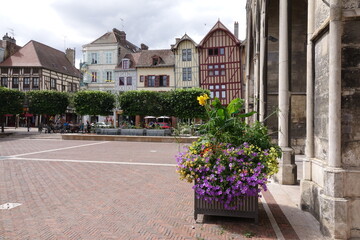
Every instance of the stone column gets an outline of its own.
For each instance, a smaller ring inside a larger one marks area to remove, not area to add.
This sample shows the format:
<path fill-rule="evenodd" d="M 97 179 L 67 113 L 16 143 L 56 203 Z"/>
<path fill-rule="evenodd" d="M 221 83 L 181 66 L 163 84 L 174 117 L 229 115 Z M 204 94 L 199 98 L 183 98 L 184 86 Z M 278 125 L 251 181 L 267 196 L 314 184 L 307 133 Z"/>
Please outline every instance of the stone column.
<path fill-rule="evenodd" d="M 260 24 L 260 60 L 259 58 L 260 63 L 259 70 L 260 68 L 259 83 L 259 121 L 262 122 L 264 121 L 265 113 L 265 89 L 267 70 L 267 55 L 266 48 L 267 44 L 266 31 L 266 2 L 267 1 L 263 0 L 261 2 Z"/>
<path fill-rule="evenodd" d="M 245 111 L 248 112 L 249 112 L 249 102 L 250 80 L 250 66 L 251 62 L 250 60 L 251 56 L 250 49 L 250 41 L 252 40 L 251 33 L 251 29 L 252 23 L 250 3 L 248 2 L 246 7 L 247 15 L 247 21 L 246 48 L 246 68 L 245 90 Z M 245 121 L 248 123 L 249 119 L 247 117 Z"/>
<path fill-rule="evenodd" d="M 342 27 L 341 14 L 342 16 L 341 0 L 331 0 L 330 3 L 330 20 L 329 43 L 329 113 L 329 144 L 328 165 L 331 167 L 341 167 L 341 47 Z"/>
<path fill-rule="evenodd" d="M 297 167 L 295 164 L 295 157 L 293 149 L 290 147 L 289 138 L 289 119 L 290 101 L 289 82 L 290 78 L 289 71 L 289 25 L 288 27 L 289 19 L 289 5 L 288 0 L 279 0 L 279 7 L 280 8 L 279 15 L 279 91 L 278 95 L 279 109 L 279 118 L 278 116 L 279 127 L 278 142 L 283 152 L 282 156 L 279 162 L 279 173 L 275 176 L 275 180 L 281 184 L 297 184 Z"/>
<path fill-rule="evenodd" d="M 311 164 L 310 159 L 314 157 L 314 123 L 313 125 L 314 117 L 314 100 L 313 67 L 313 46 L 312 37 L 314 29 L 314 18 L 315 0 L 308 0 L 308 8 L 307 41 L 307 90 L 306 95 L 307 93 L 306 108 L 306 145 L 305 149 L 306 159 L 303 163 L 303 180 L 312 180 L 311 173 Z"/>

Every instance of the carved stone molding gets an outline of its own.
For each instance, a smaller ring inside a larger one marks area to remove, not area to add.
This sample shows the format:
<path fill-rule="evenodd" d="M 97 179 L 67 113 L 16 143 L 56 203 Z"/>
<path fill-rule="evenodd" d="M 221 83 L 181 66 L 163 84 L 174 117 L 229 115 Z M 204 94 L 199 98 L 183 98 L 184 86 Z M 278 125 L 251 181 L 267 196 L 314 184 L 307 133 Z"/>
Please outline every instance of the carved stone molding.
<path fill-rule="evenodd" d="M 342 3 L 343 9 L 353 9 L 360 8 L 360 0 L 343 0 Z"/>

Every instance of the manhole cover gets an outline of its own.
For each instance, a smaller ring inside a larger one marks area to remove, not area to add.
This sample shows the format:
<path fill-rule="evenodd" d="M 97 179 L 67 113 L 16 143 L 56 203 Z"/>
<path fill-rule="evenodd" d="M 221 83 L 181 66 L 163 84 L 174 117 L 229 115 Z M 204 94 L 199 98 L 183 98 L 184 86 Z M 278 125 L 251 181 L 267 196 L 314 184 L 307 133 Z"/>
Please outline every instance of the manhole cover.
<path fill-rule="evenodd" d="M 12 209 L 13 208 L 17 207 L 21 205 L 20 203 L 7 203 L 0 205 L 0 210 Z"/>

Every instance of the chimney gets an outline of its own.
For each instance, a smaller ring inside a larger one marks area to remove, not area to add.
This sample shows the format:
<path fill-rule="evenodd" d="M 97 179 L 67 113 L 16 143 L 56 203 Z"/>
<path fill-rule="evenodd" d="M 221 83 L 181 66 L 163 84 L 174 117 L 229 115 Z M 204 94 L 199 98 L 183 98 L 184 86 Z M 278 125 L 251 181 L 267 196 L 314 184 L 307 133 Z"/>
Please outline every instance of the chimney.
<path fill-rule="evenodd" d="M 175 38 L 177 44 L 180 40 L 180 38 Z"/>
<path fill-rule="evenodd" d="M 236 38 L 239 38 L 239 25 L 237 21 L 235 21 L 234 26 L 234 34 Z"/>
<path fill-rule="evenodd" d="M 75 47 L 74 49 L 68 48 L 67 47 L 65 54 L 68 60 L 70 61 L 73 66 L 75 66 Z"/>
<path fill-rule="evenodd" d="M 3 36 L 3 40 L 6 41 L 10 42 L 11 43 L 16 44 L 16 42 L 15 38 L 13 38 L 7 35 L 9 34 L 7 32 L 6 35 Z"/>
<path fill-rule="evenodd" d="M 141 42 L 140 48 L 141 46 L 141 50 L 147 50 L 150 48 L 148 46 L 142 43 Z"/>

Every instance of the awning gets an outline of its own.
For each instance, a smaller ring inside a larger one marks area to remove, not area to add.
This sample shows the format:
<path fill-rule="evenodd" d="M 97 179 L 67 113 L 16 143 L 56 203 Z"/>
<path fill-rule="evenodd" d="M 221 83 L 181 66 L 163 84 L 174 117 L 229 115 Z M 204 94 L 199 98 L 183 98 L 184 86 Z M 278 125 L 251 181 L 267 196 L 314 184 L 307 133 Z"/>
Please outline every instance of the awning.
<path fill-rule="evenodd" d="M 30 113 L 25 113 L 24 116 L 27 117 L 32 117 L 34 115 Z"/>

